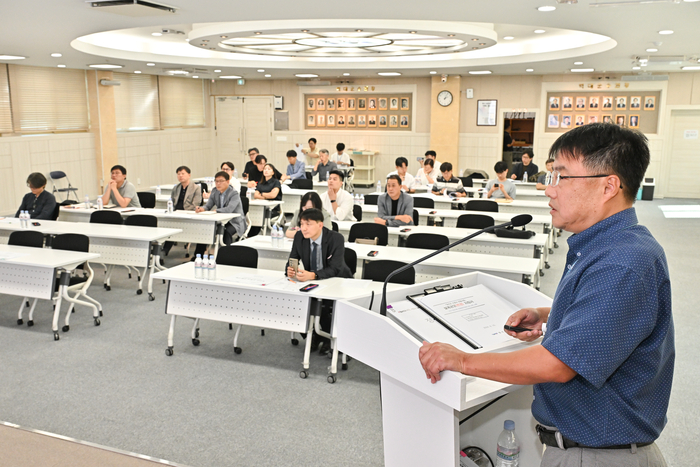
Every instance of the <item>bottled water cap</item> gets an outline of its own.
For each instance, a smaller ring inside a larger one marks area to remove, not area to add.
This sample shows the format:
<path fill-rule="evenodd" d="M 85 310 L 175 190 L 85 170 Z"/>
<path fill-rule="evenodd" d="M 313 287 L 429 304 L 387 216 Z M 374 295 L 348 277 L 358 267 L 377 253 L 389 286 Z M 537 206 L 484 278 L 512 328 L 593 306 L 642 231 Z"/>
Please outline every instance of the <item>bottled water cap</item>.
<path fill-rule="evenodd" d="M 515 428 L 515 424 L 513 420 L 505 420 L 504 425 L 504 429 L 509 430 L 514 430 Z"/>

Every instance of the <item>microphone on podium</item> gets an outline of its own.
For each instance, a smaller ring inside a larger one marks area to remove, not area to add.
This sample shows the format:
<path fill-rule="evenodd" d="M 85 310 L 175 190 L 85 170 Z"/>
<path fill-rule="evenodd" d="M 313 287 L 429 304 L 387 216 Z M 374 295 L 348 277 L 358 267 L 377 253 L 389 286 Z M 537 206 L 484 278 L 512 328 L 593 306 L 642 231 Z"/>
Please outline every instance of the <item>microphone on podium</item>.
<path fill-rule="evenodd" d="M 528 214 L 521 214 L 514 217 L 509 221 L 505 223 L 488 227 L 480 230 L 464 238 L 458 240 L 427 255 L 390 273 L 385 280 L 383 286 L 380 314 L 386 317 L 386 290 L 389 280 L 394 276 L 424 261 L 452 248 L 481 234 L 494 231 L 499 228 L 516 227 L 520 227 L 526 225 L 532 221 L 533 217 Z"/>

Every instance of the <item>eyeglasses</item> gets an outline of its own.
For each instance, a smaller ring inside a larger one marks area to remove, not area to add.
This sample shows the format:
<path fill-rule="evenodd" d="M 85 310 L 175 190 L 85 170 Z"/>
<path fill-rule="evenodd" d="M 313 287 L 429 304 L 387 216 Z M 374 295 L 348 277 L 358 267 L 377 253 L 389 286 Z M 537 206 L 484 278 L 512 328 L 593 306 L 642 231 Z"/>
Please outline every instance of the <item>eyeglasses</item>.
<path fill-rule="evenodd" d="M 586 175 L 580 176 L 565 176 L 561 175 L 558 171 L 552 171 L 551 174 L 547 174 L 546 185 L 558 186 L 561 179 L 572 179 L 595 178 L 601 178 L 611 176 L 608 174 Z M 622 188 L 622 186 L 619 187 Z"/>
<path fill-rule="evenodd" d="M 217 178 L 219 179 L 215 179 L 215 182 L 216 184 L 228 182 L 226 181 L 229 181 L 222 178 Z"/>

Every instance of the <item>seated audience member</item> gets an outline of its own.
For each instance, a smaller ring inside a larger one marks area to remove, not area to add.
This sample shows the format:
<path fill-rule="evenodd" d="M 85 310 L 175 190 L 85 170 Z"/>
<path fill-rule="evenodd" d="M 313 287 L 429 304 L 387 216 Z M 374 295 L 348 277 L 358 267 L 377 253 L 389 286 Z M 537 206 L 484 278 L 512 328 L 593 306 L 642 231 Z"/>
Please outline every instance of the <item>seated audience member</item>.
<path fill-rule="evenodd" d="M 453 194 L 457 197 L 466 197 L 466 193 L 463 187 L 461 180 L 458 178 L 453 176 L 453 168 L 451 163 L 448 162 L 441 164 L 440 169 L 442 175 L 438 176 L 432 188 L 432 194 L 438 194 L 449 195 Z"/>
<path fill-rule="evenodd" d="M 331 214 L 331 220 L 336 221 L 356 221 L 353 215 L 353 209 L 354 203 L 352 195 L 346 191 L 342 189 L 344 175 L 342 171 L 334 170 L 328 175 L 328 190 L 321 195 L 322 204 L 324 209 Z"/>
<path fill-rule="evenodd" d="M 322 212 L 312 207 L 302 212 L 300 216 L 300 230 L 296 232 L 289 258 L 299 260 L 299 267 L 297 272 L 287 262 L 286 275 L 290 278 L 303 282 L 321 280 L 334 277 L 352 278 L 352 274 L 344 259 L 344 239 L 342 235 L 323 226 L 324 216 Z M 320 325 L 322 330 L 330 332 L 332 301 L 323 300 L 321 307 Z M 319 349 L 322 354 L 330 349 L 328 338 L 322 338 L 314 333 L 312 337 L 312 349 L 320 341 Z"/>
<path fill-rule="evenodd" d="M 302 149 L 302 153 L 309 158 L 308 161 L 309 165 L 314 164 L 314 161 L 318 159 L 319 155 L 319 150 L 317 146 L 317 142 L 316 138 L 310 138 L 308 141 L 309 149 Z"/>
<path fill-rule="evenodd" d="M 389 227 L 395 227 L 407 225 L 413 225 L 413 208 L 414 202 L 412 197 L 401 190 L 401 177 L 397 174 L 388 176 L 386 183 L 387 192 L 380 195 L 378 199 L 378 215 L 374 218 L 374 222 Z"/>
<path fill-rule="evenodd" d="M 337 165 L 329 160 L 329 152 L 325 149 L 321 149 L 319 152 L 319 158 L 312 170 L 312 176 L 319 174 L 319 181 L 326 181 L 328 178 L 329 171 L 330 172 L 337 169 Z"/>
<path fill-rule="evenodd" d="M 536 188 L 538 190 L 545 190 L 551 180 L 552 173 L 554 160 L 550 158 L 546 162 L 546 172 L 538 177 Z"/>
<path fill-rule="evenodd" d="M 186 166 L 181 166 L 176 169 L 176 173 L 179 183 L 173 187 L 171 194 L 171 198 L 173 205 L 175 211 L 179 210 L 192 211 L 202 204 L 202 191 L 201 186 L 195 183 L 191 182 L 191 170 Z M 165 241 L 163 251 L 166 257 L 174 244 L 170 241 Z"/>
<path fill-rule="evenodd" d="M 102 198 L 104 205 L 112 204 L 122 208 L 130 207 L 141 208 L 140 202 L 134 185 L 126 180 L 126 169 L 120 165 L 116 165 L 111 168 L 111 179 Z"/>
<path fill-rule="evenodd" d="M 330 157 L 330 161 L 334 162 L 337 166 L 346 167 L 350 167 L 350 156 L 344 152 L 345 148 L 345 144 L 341 142 L 342 143 L 337 143 L 336 148 L 336 152 Z"/>
<path fill-rule="evenodd" d="M 244 179 L 249 179 L 251 172 L 255 170 L 255 160 L 259 153 L 258 149 L 254 147 L 249 149 L 248 153 L 250 160 L 245 164 L 244 171 L 242 175 Z"/>
<path fill-rule="evenodd" d="M 537 165 L 532 162 L 534 156 L 532 150 L 527 149 L 522 155 L 522 162 L 516 163 L 513 167 L 513 171 L 510 178 L 514 180 L 522 180 L 525 173 L 527 174 L 526 177 L 528 181 L 538 173 L 539 173 L 539 169 Z"/>
<path fill-rule="evenodd" d="M 425 154 L 425 158 L 422 162 L 421 165 L 421 169 L 425 163 L 430 158 L 433 162 L 433 168 L 437 171 L 442 164 L 441 162 L 437 161 L 436 156 L 436 152 L 432 150 L 428 150 Z M 416 178 L 420 178 L 420 168 L 417 173 Z M 435 173 L 435 176 L 431 178 L 436 178 L 439 174 L 440 173 Z"/>
<path fill-rule="evenodd" d="M 266 156 L 262 155 L 258 155 L 255 160 L 255 170 L 251 171 L 248 178 L 248 188 L 255 188 L 257 184 L 263 179 L 263 170 L 267 162 Z M 275 177 L 279 180 L 282 176 L 282 174 L 274 168 Z"/>
<path fill-rule="evenodd" d="M 241 189 L 241 182 L 234 177 L 235 165 L 231 162 L 228 161 L 221 164 L 220 170 L 225 172 L 229 174 L 230 179 L 229 181 L 234 190 L 240 193 Z M 212 186 L 213 187 L 207 187 L 209 191 L 203 191 L 202 197 L 205 200 L 209 199 L 210 193 L 216 188 Z"/>
<path fill-rule="evenodd" d="M 397 174 L 402 179 L 401 185 L 401 189 L 406 192 L 411 193 L 415 192 L 415 186 L 419 184 L 414 177 L 409 173 L 407 171 L 408 160 L 404 157 L 398 157 L 395 161 L 396 170 L 389 173 L 387 177 Z"/>
<path fill-rule="evenodd" d="M 282 200 L 282 195 L 281 184 L 277 174 L 279 173 L 271 163 L 265 163 L 263 170 L 263 179 L 257 184 L 254 195 L 254 199 L 267 200 Z"/>
<path fill-rule="evenodd" d="M 434 167 L 434 159 L 427 159 L 423 162 L 423 166 L 418 170 L 415 179 L 419 185 L 424 186 L 434 184 L 438 176 L 440 175 L 439 170 Z"/>
<path fill-rule="evenodd" d="M 313 191 L 310 191 L 302 195 L 299 208 L 295 211 L 290 223 L 290 227 L 286 230 L 286 236 L 289 238 L 293 238 L 297 231 L 300 230 L 300 214 L 307 209 L 315 208 L 321 210 L 324 215 L 324 227 L 332 230 L 332 223 L 330 214 L 323 208 L 321 199 L 317 192 Z"/>
<path fill-rule="evenodd" d="M 45 190 L 47 180 L 43 174 L 35 172 L 29 175 L 27 179 L 27 184 L 31 192 L 26 194 L 23 198 L 15 217 L 19 217 L 20 211 L 28 211 L 32 219 L 42 219 L 51 220 L 56 205 L 56 201 L 53 194 Z"/>
<path fill-rule="evenodd" d="M 282 175 L 281 180 L 284 181 L 288 179 L 292 180 L 297 179 L 306 179 L 305 170 L 305 166 L 304 162 L 298 160 L 298 153 L 294 150 L 289 150 L 286 154 L 289 164 L 287 167 L 286 174 Z"/>
<path fill-rule="evenodd" d="M 497 175 L 497 179 L 488 181 L 485 188 L 487 192 L 487 198 L 502 198 L 508 200 L 514 200 L 516 193 L 516 188 L 512 181 L 507 179 L 508 168 L 506 163 L 502 161 L 498 161 L 494 166 L 494 170 Z"/>
<path fill-rule="evenodd" d="M 213 211 L 223 213 L 236 213 L 240 215 L 235 217 L 225 225 L 223 242 L 228 245 L 239 238 L 244 234 L 247 227 L 241 201 L 240 194 L 231 187 L 229 182 L 230 178 L 227 172 L 221 171 L 215 175 L 215 187 L 204 207 L 199 206 L 195 208 L 196 212 Z M 203 244 L 198 244 L 195 254 L 199 253 L 203 253 L 207 246 Z"/>

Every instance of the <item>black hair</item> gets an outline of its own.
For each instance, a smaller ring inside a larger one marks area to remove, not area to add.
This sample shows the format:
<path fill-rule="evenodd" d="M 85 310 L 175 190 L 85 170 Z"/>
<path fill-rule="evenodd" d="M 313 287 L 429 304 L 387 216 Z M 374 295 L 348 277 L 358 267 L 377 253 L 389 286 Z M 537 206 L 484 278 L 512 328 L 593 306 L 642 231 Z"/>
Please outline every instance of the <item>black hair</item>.
<path fill-rule="evenodd" d="M 191 174 L 191 170 L 186 166 L 181 166 L 176 169 L 176 173 L 183 170 L 187 172 L 189 174 Z"/>
<path fill-rule="evenodd" d="M 425 156 L 431 156 L 436 159 L 437 156 L 435 151 L 433 150 L 428 150 L 427 152 L 426 150 Z"/>
<path fill-rule="evenodd" d="M 550 157 L 550 158 L 547 159 L 545 163 L 545 165 L 549 163 L 553 163 L 554 161 L 554 159 Z"/>
<path fill-rule="evenodd" d="M 345 144 L 341 142 L 339 143 L 337 143 L 336 148 L 337 151 L 341 151 L 345 149 Z"/>
<path fill-rule="evenodd" d="M 128 174 L 127 173 L 126 169 L 124 166 L 120 165 L 115 165 L 110 169 L 110 173 L 111 172 L 115 170 L 118 170 L 124 175 Z"/>
<path fill-rule="evenodd" d="M 510 121 L 506 120 L 504 123 L 504 129 L 506 130 L 510 128 Z"/>
<path fill-rule="evenodd" d="M 453 169 L 453 167 L 451 163 L 449 162 L 445 162 L 441 164 L 440 168 L 440 172 L 445 172 L 454 170 Z"/>
<path fill-rule="evenodd" d="M 314 191 L 309 191 L 302 196 L 300 201 L 299 212 L 301 213 L 305 211 L 303 208 L 310 200 L 312 202 L 313 208 L 309 209 L 315 209 L 322 210 L 322 201 L 318 193 Z"/>
<path fill-rule="evenodd" d="M 224 171 L 220 171 L 216 173 L 214 178 L 217 179 L 215 178 L 223 177 L 226 181 L 230 180 L 230 177 L 228 173 Z"/>
<path fill-rule="evenodd" d="M 397 174 L 392 174 L 387 176 L 387 182 L 392 179 L 397 181 L 400 187 L 402 185 L 402 181 L 400 176 Z"/>
<path fill-rule="evenodd" d="M 312 137 L 312 138 L 309 139 L 308 142 L 314 142 L 315 145 L 317 143 L 317 139 Z"/>
<path fill-rule="evenodd" d="M 613 174 L 619 177 L 621 188 L 627 201 L 634 201 L 638 190 L 650 162 L 650 154 L 648 146 L 648 139 L 640 132 L 620 127 L 615 124 L 594 123 L 577 127 L 560 136 L 551 147 L 549 153 L 550 159 L 559 157 L 577 160 L 592 174 Z"/>
<path fill-rule="evenodd" d="M 27 182 L 31 188 L 37 189 L 46 186 L 47 182 L 46 177 L 42 174 L 38 172 L 34 172 L 29 175 L 27 179 Z"/>
<path fill-rule="evenodd" d="M 337 175 L 340 179 L 340 181 L 344 181 L 344 177 L 345 177 L 344 173 L 342 171 L 335 169 L 337 170 L 331 170 L 328 175 L 329 176 L 332 174 Z"/>
<path fill-rule="evenodd" d="M 324 223 L 324 216 L 322 211 L 318 209 L 314 208 L 310 208 L 305 210 L 301 212 L 299 218 L 300 222 L 303 220 L 307 220 L 319 222 Z"/>
<path fill-rule="evenodd" d="M 534 159 L 534 153 L 532 149 L 527 149 L 521 154 L 523 155 L 527 154 L 531 159 Z"/>
<path fill-rule="evenodd" d="M 278 177 L 277 175 L 279 172 L 276 168 L 272 163 L 266 163 L 265 166 L 268 166 L 272 168 L 273 172 L 272 178 L 274 178 L 278 179 Z M 265 178 L 263 174 L 263 179 Z M 264 166 L 263 169 L 264 171 Z"/>
<path fill-rule="evenodd" d="M 397 167 L 401 167 L 404 163 L 407 167 L 408 166 L 408 162 L 407 158 L 403 157 L 397 157 L 395 161 L 395 166 Z"/>
<path fill-rule="evenodd" d="M 507 170 L 508 170 L 508 168 L 507 164 L 503 161 L 498 161 L 494 166 L 494 171 L 498 174 L 502 173 Z"/>
<path fill-rule="evenodd" d="M 296 151 L 291 149 L 287 151 L 286 156 L 288 158 L 292 157 L 296 158 L 298 156 Z"/>
<path fill-rule="evenodd" d="M 254 147 L 247 150 L 248 154 L 250 154 L 251 151 L 255 151 L 256 153 L 260 153 L 259 152 L 258 148 Z"/>
<path fill-rule="evenodd" d="M 234 164 L 232 162 L 228 161 L 221 163 L 221 167 L 222 169 L 224 165 L 228 166 L 232 171 L 235 170 Z"/>
<path fill-rule="evenodd" d="M 267 163 L 267 159 L 265 155 L 260 154 L 257 156 L 256 157 L 254 162 L 257 164 L 259 164 L 263 162 Z"/>
<path fill-rule="evenodd" d="M 427 165 L 434 168 L 434 160 L 432 159 L 425 159 L 424 161 L 424 165 Z"/>

